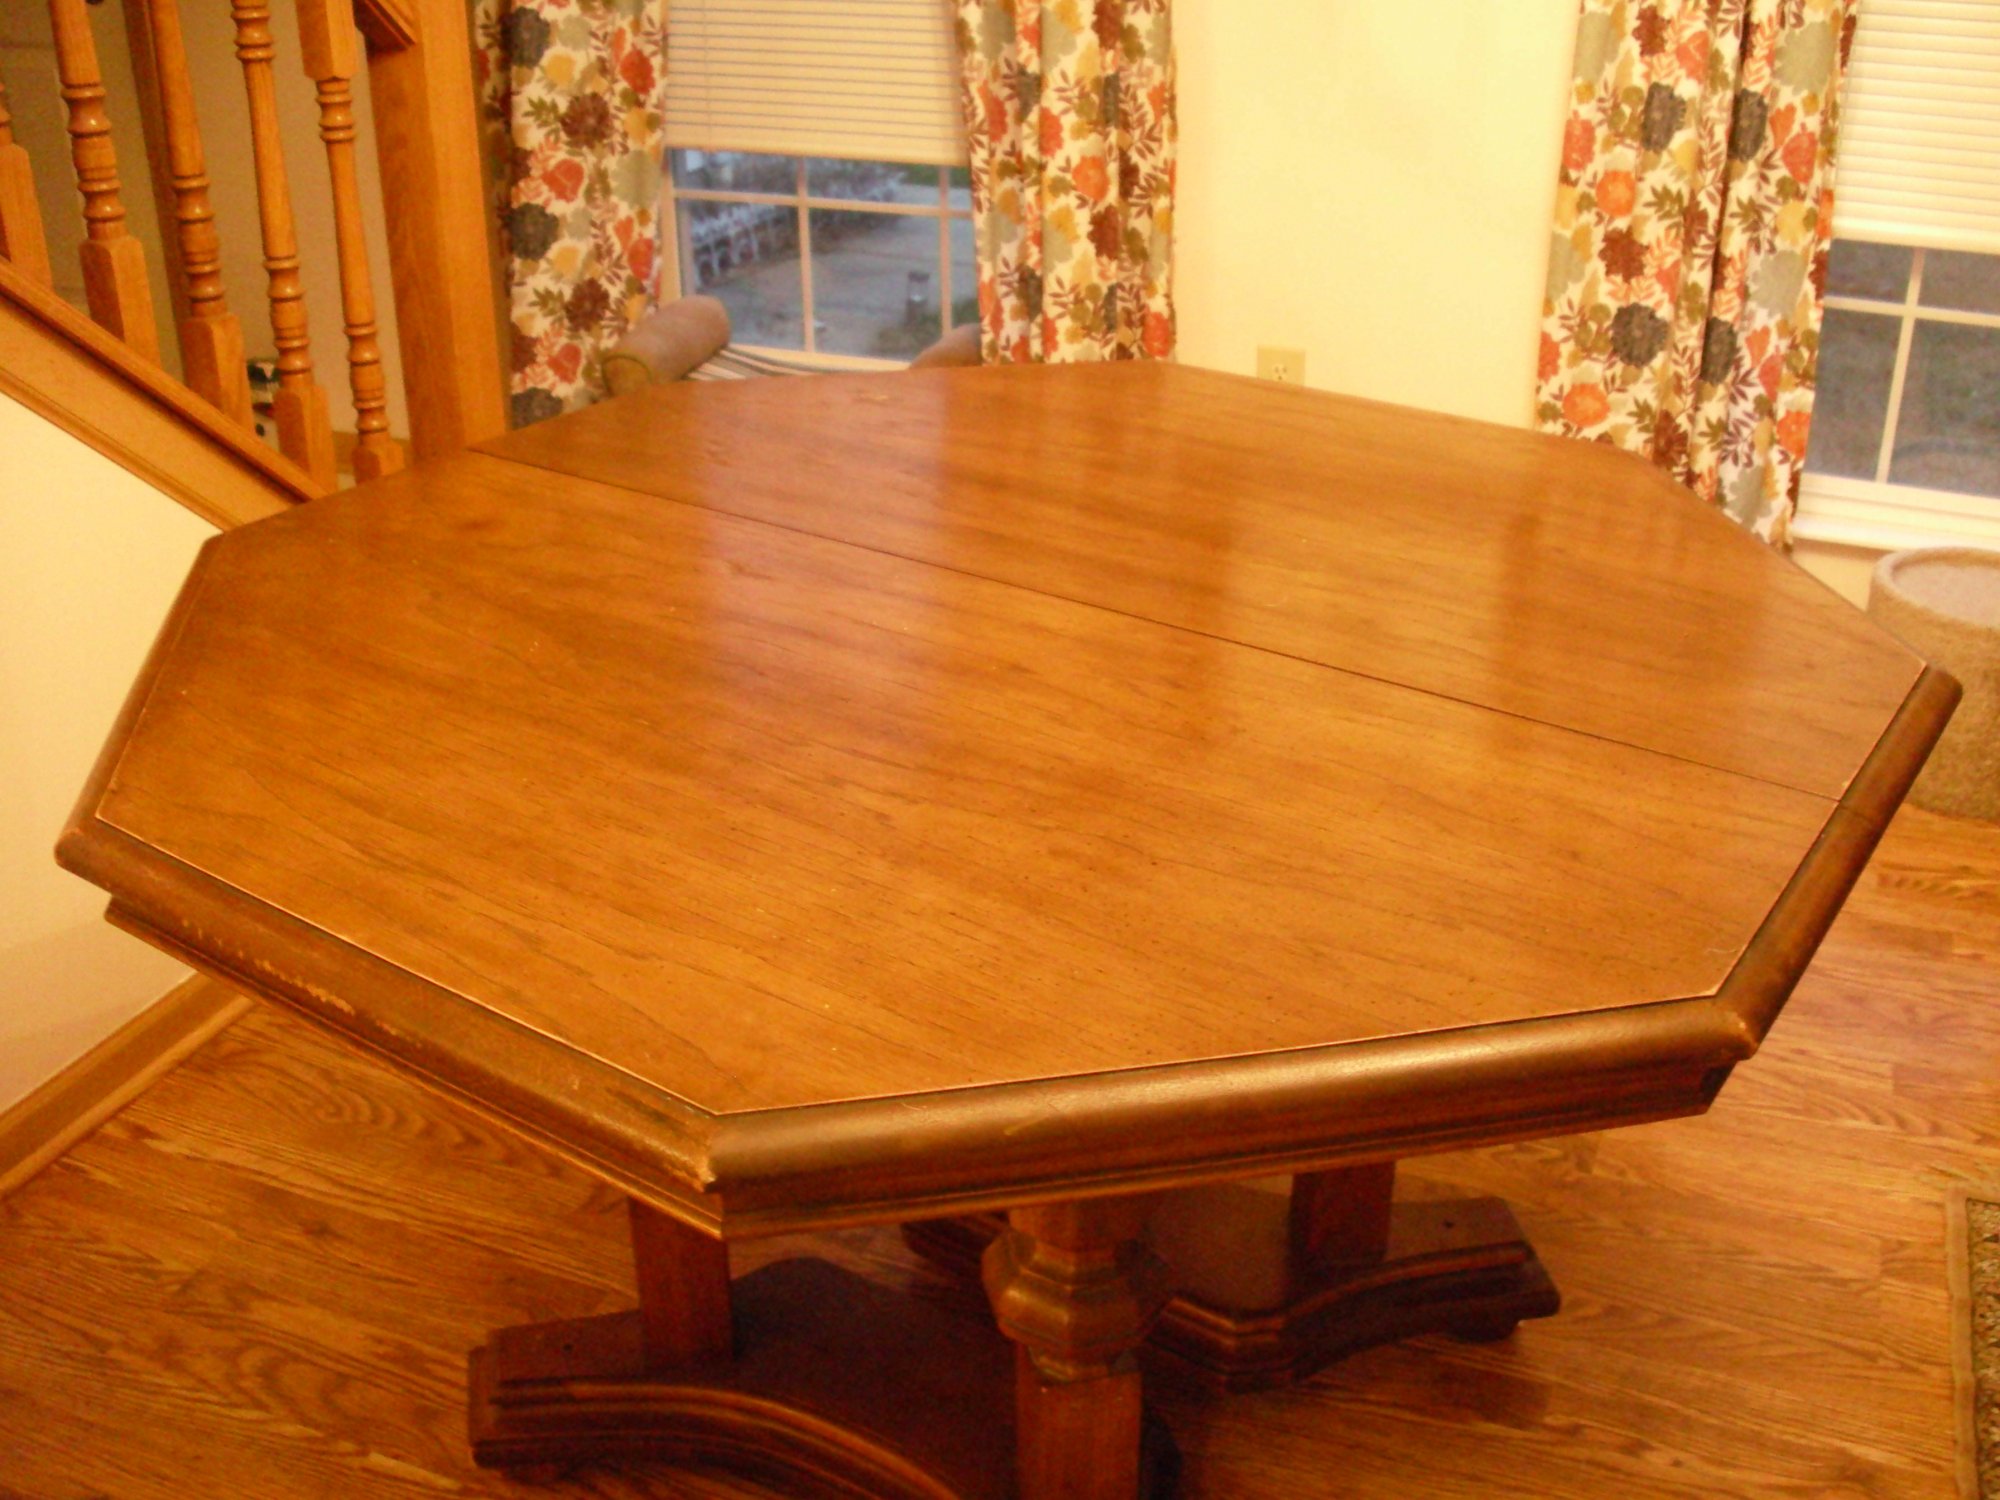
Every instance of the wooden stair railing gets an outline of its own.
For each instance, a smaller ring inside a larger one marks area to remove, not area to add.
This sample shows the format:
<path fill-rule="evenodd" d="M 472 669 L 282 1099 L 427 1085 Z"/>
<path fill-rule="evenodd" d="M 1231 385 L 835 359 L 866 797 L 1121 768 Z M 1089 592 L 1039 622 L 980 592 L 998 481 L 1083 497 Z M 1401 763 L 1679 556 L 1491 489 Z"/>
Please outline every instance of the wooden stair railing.
<path fill-rule="evenodd" d="M 144 357 L 159 360 L 159 346 L 142 245 L 127 230 L 109 118 L 104 106 L 105 89 L 85 0 L 50 0 L 49 5 L 78 189 L 82 196 L 86 236 L 79 249 L 87 300 L 93 318 Z"/>
<path fill-rule="evenodd" d="M 376 478 L 404 467 L 403 447 L 389 436 L 373 291 L 367 258 L 354 147 L 353 80 L 358 64 L 357 32 L 346 0 L 297 0 L 306 75 L 315 82 L 320 112 L 320 132 L 326 151 L 331 182 L 343 307 L 357 438 L 352 460 L 357 481 Z"/>
<path fill-rule="evenodd" d="M 488 263 L 467 18 L 463 0 L 296 0 L 302 71 L 313 84 L 331 185 L 341 307 L 356 427 L 350 462 L 357 480 L 374 478 L 403 467 L 405 447 L 389 430 L 387 392 L 357 166 L 354 92 L 366 38 L 392 275 L 414 449 L 421 456 L 448 453 L 496 435 L 506 426 L 492 272 Z M 241 322 L 228 305 L 208 160 L 197 115 L 181 0 L 125 0 L 126 20 L 154 177 L 163 208 L 171 298 L 186 384 L 232 424 L 253 425 Z M 250 140 L 277 384 L 272 410 L 279 448 L 322 491 L 336 483 L 335 445 L 325 392 L 314 376 L 289 178 L 281 144 L 269 0 L 230 0 L 230 20 L 249 105 Z M 142 246 L 127 226 L 103 78 L 86 0 L 48 0 L 85 231 L 80 251 L 89 316 L 141 360 L 158 364 L 160 351 Z M 13 134 L 4 88 L 0 85 L 0 257 L 15 274 L 0 280 L 0 293 L 54 285 L 32 166 Z"/>
<path fill-rule="evenodd" d="M 0 258 L 11 262 L 24 276 L 44 287 L 53 287 L 53 277 L 31 164 L 25 148 L 14 142 L 4 82 L 0 80 Z"/>
<path fill-rule="evenodd" d="M 326 394 L 314 376 L 296 233 L 281 139 L 273 61 L 275 55 L 268 0 L 232 0 L 236 51 L 245 79 L 272 333 L 277 352 L 278 389 L 273 399 L 273 415 L 282 451 L 330 487 L 335 483 L 336 462 Z"/>
<path fill-rule="evenodd" d="M 414 456 L 421 459 L 458 450 L 506 432 L 507 414 L 498 296 L 488 251 L 487 218 L 469 16 L 466 0 L 356 0 L 355 13 L 367 43 L 369 76 L 386 219 L 392 227 L 388 248 Z"/>
<path fill-rule="evenodd" d="M 161 127 L 177 254 L 169 258 L 180 278 L 174 299 L 181 312 L 177 329 L 185 382 L 226 414 L 246 426 L 253 423 L 243 332 L 238 318 L 228 307 L 221 272 L 221 251 L 180 19 L 180 0 L 153 0 L 129 13 L 136 71 L 148 80 Z"/>

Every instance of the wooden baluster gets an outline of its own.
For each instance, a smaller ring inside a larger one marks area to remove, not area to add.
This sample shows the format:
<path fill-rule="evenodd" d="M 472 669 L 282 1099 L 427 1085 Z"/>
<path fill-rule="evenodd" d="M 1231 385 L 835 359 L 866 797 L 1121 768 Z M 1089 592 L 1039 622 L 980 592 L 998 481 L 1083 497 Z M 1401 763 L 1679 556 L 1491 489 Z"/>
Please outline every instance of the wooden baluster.
<path fill-rule="evenodd" d="M 269 0 L 232 0 L 237 55 L 245 74 L 272 332 L 277 351 L 278 390 L 272 402 L 281 450 L 329 490 L 338 483 L 326 393 L 314 377 L 295 226 L 277 112 Z"/>
<path fill-rule="evenodd" d="M 331 180 L 344 316 L 357 435 L 352 464 L 356 479 L 364 482 L 404 467 L 403 446 L 389 435 L 373 292 L 367 258 L 354 146 L 353 81 L 359 65 L 358 38 L 348 0 L 296 0 L 307 76 L 315 82 L 320 111 L 320 134 L 325 144 Z"/>
<path fill-rule="evenodd" d="M 79 190 L 83 196 L 86 237 L 79 249 L 89 310 L 94 320 L 140 354 L 156 362 L 161 355 L 141 242 L 128 234 L 100 67 L 84 0 L 49 0 L 63 97 L 68 105 L 68 126 Z"/>
<path fill-rule="evenodd" d="M 181 26 L 179 0 L 137 0 L 145 21 L 142 31 L 150 51 L 150 77 L 157 94 L 173 208 L 174 229 L 185 308 L 178 329 L 186 383 L 229 416 L 249 426 L 252 419 L 243 334 L 239 320 L 227 306 L 221 272 L 221 253 Z"/>
<path fill-rule="evenodd" d="M 25 148 L 14 142 L 4 83 L 0 81 L 0 257 L 12 263 L 17 270 L 44 287 L 53 287 L 53 276 L 31 166 Z"/>

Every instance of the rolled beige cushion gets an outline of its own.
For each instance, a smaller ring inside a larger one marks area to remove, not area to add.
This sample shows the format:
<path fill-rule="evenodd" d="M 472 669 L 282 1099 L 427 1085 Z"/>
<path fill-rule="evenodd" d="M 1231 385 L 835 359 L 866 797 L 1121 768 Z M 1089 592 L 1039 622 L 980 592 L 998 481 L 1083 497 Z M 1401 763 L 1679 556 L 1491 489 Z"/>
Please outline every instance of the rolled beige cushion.
<path fill-rule="evenodd" d="M 713 297 L 694 295 L 676 299 L 642 318 L 602 360 L 603 375 L 612 395 L 617 396 L 650 384 L 680 379 L 727 344 L 732 330 L 725 305 Z"/>
<path fill-rule="evenodd" d="M 927 368 L 974 366 L 981 364 L 980 330 L 977 324 L 960 324 L 920 353 L 911 361 L 911 368 Z"/>
<path fill-rule="evenodd" d="M 1974 818 L 2000 819 L 2000 552 L 1968 548 L 1935 548 L 1889 554 L 1878 562 L 1871 581 L 1868 613 L 1924 658 L 1957 678 L 1963 689 L 1962 702 L 1911 792 L 1909 801 L 1930 810 Z"/>

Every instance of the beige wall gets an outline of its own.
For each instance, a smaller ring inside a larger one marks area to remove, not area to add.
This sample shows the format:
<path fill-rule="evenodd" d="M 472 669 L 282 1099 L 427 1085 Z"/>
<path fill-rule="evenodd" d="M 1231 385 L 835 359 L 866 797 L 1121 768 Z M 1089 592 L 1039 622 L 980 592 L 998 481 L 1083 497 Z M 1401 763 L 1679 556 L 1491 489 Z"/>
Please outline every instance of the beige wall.
<path fill-rule="evenodd" d="M 1513 424 L 1528 424 L 1577 0 L 1257 0 L 1176 0 L 1181 102 L 1181 164 L 1176 279 L 1184 362 L 1250 374 L 1259 344 L 1305 349 L 1308 386 Z M 1794 558 L 1855 602 L 1863 602 L 1874 552 L 1801 543 Z"/>
<path fill-rule="evenodd" d="M 21 1097 L 171 987 L 185 971 L 152 950 L 103 923 L 103 894 L 55 867 L 50 851 L 207 526 L 159 493 L 18 403 L 0 395 L 0 443 L 8 482 L 0 488 L 0 783 L 7 790 L 0 798 L 0 1109 Z"/>
<path fill-rule="evenodd" d="M 1341 0 L 1177 0 L 1182 146 L 1176 277 L 1184 361 L 1249 374 L 1259 343 L 1304 348 L 1307 385 L 1515 424 L 1527 421 L 1577 0 Z"/>
<path fill-rule="evenodd" d="M 1792 555 L 1794 561 L 1858 607 L 1865 607 L 1874 566 L 1883 554 L 1877 549 L 1807 541 L 1800 541 L 1795 544 Z"/>

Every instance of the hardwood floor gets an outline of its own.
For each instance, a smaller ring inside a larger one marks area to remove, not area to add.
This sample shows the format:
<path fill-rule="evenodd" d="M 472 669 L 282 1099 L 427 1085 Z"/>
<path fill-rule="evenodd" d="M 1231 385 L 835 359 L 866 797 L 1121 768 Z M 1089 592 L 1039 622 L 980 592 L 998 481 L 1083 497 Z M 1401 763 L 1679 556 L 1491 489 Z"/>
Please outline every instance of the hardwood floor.
<path fill-rule="evenodd" d="M 2000 827 L 1903 814 L 1772 1037 L 1705 1118 L 1412 1162 L 1402 1192 L 1496 1191 L 1509 1197 L 1567 1298 L 1563 1312 L 1493 1346 L 1427 1341 L 1371 1352 L 1290 1392 L 1212 1400 L 1161 1378 L 1151 1388 L 1188 1457 L 1184 1495 L 1254 1500 L 1300 1497 L 1939 1497 L 1951 1494 L 1952 1430 L 1943 1203 L 1954 1180 L 2000 1181 Z M 93 1497 L 746 1496 L 763 1491 L 644 1470 L 595 1472 L 556 1486 L 515 1485 L 471 1467 L 464 1441 L 464 1352 L 497 1324 L 616 1311 L 633 1295 L 621 1198 L 273 1012 L 256 1010 L 0 1206 L 0 1496 L 53 1500 Z M 815 1237 L 817 1251 L 889 1279 L 927 1280 L 891 1230 Z M 798 1245 L 779 1241 L 738 1255 L 739 1271 Z"/>

